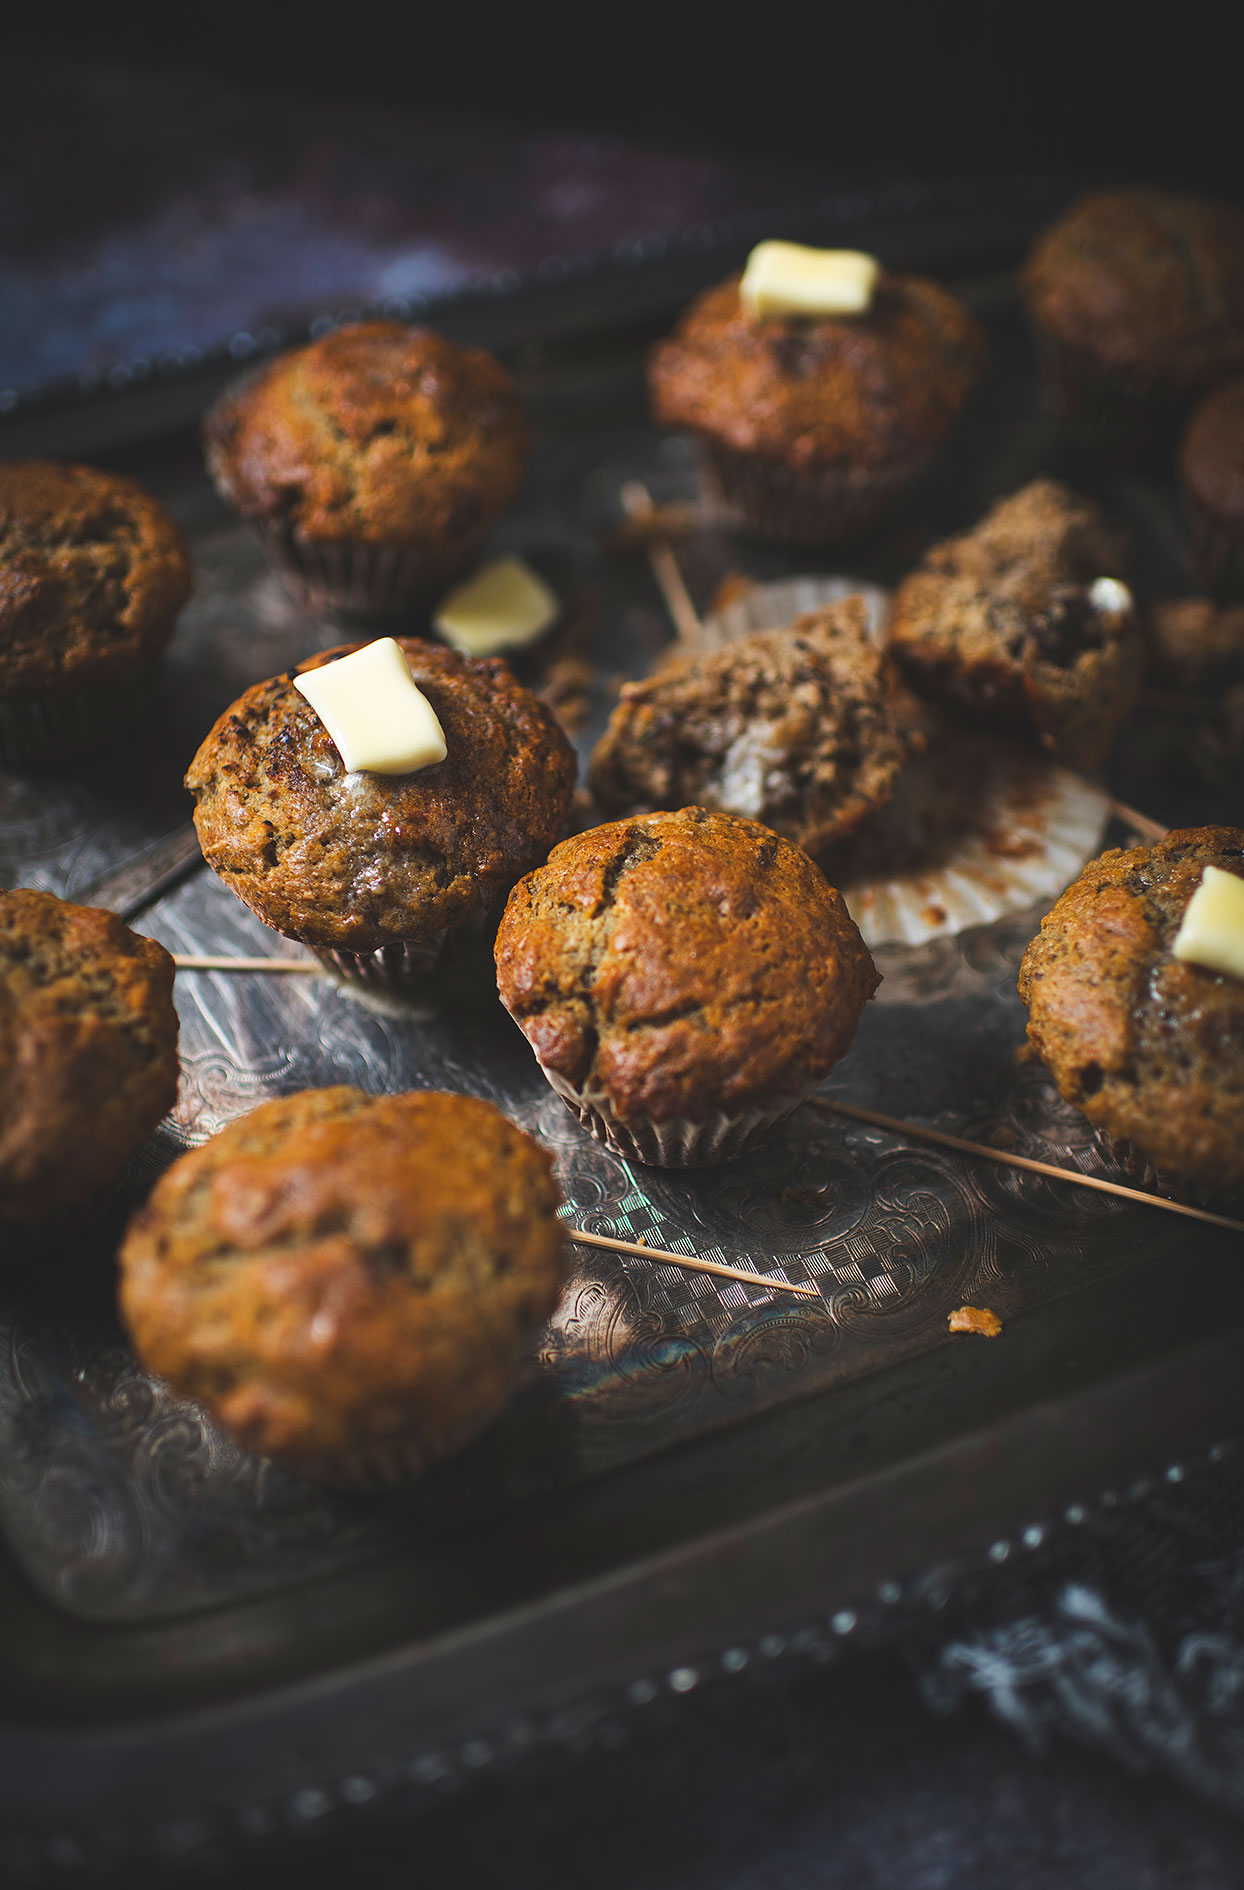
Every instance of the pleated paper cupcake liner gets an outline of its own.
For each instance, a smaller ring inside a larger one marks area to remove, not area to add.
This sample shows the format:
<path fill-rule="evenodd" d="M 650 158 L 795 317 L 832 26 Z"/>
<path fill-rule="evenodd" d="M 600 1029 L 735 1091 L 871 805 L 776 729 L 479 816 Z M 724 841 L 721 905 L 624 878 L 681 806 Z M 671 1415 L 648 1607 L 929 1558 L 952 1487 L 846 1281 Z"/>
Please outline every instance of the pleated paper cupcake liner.
<path fill-rule="evenodd" d="M 1232 536 L 1202 507 L 1189 494 L 1185 494 L 1185 514 L 1188 526 L 1189 560 L 1196 583 L 1204 593 L 1222 603 L 1244 601 L 1244 544 Z"/>
<path fill-rule="evenodd" d="M 1098 1123 L 1094 1128 L 1095 1139 L 1103 1157 L 1121 1171 L 1127 1185 L 1210 1211 L 1237 1216 L 1244 1210 L 1244 1187 L 1238 1185 L 1212 1189 L 1157 1167 L 1137 1144 L 1125 1138 L 1117 1136 Z"/>
<path fill-rule="evenodd" d="M 861 470 L 823 469 L 796 470 L 706 441 L 708 453 L 725 501 L 737 510 L 743 528 L 775 540 L 809 546 L 835 542 L 861 535 L 893 502 L 925 467 L 931 454 L 925 450 L 883 468 Z"/>
<path fill-rule="evenodd" d="M 379 1494 L 405 1487 L 427 1473 L 431 1467 L 463 1449 L 486 1429 L 499 1413 L 491 1410 L 437 1436 L 432 1446 L 423 1433 L 402 1434 L 369 1443 L 341 1455 L 291 1461 L 288 1467 L 308 1480 L 338 1490 L 362 1494 Z"/>
<path fill-rule="evenodd" d="M 1136 452 L 1151 453 L 1173 446 L 1179 430 L 1192 405 L 1194 392 L 1155 386 L 1140 376 L 1120 371 L 1106 372 L 1088 356 L 1038 330 L 1034 332 L 1040 368 L 1049 403 L 1064 431 L 1076 445 L 1113 457 Z"/>
<path fill-rule="evenodd" d="M 557 1073 L 540 1064 L 547 1081 L 589 1131 L 618 1155 L 658 1168 L 694 1168 L 714 1166 L 738 1157 L 752 1148 L 791 1114 L 807 1092 L 803 1090 L 768 1108 L 734 1112 L 716 1110 L 700 1121 L 681 1116 L 661 1123 L 645 1117 L 622 1122 L 612 1110 L 607 1096 L 598 1087 L 576 1088 Z"/>
<path fill-rule="evenodd" d="M 440 958 L 448 933 L 443 930 L 424 939 L 394 942 L 370 953 L 356 953 L 311 945 L 307 947 L 327 970 L 349 982 L 373 990 L 386 990 L 408 995 L 419 990 L 427 983 Z"/>
<path fill-rule="evenodd" d="M 381 545 L 358 542 L 313 542 L 300 539 L 290 532 L 258 526 L 259 534 L 273 568 L 307 606 L 317 610 L 327 609 L 364 620 L 391 620 L 427 603 L 476 556 L 484 534 L 433 548 Z"/>
<path fill-rule="evenodd" d="M 850 597 L 860 597 L 867 608 L 871 632 L 876 640 L 882 641 L 890 612 L 890 592 L 877 585 L 847 576 L 805 576 L 748 586 L 734 601 L 705 617 L 697 647 L 705 651 L 720 648 L 755 631 L 789 627 L 797 618 Z"/>
<path fill-rule="evenodd" d="M 54 764 L 102 747 L 144 711 L 154 694 L 163 652 L 113 680 L 44 696 L 0 698 L 0 766 L 11 768 Z"/>

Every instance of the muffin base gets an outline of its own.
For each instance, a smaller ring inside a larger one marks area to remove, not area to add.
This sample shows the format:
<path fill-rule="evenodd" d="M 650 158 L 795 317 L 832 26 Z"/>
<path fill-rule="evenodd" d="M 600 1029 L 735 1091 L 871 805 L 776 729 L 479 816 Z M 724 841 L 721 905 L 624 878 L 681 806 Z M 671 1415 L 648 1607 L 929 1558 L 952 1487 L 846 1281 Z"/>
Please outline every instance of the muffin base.
<path fill-rule="evenodd" d="M 500 1411 L 491 1410 L 438 1437 L 432 1447 L 424 1437 L 413 1433 L 375 1441 L 339 1455 L 285 1460 L 286 1467 L 305 1479 L 345 1493 L 378 1494 L 403 1489 L 428 1472 L 434 1465 L 464 1449 L 494 1421 Z"/>
<path fill-rule="evenodd" d="M 312 542 L 297 538 L 292 532 L 258 525 L 257 529 L 272 567 L 299 599 L 312 609 L 326 609 L 357 618 L 383 620 L 399 618 L 433 599 L 439 590 L 473 560 L 482 542 L 482 534 L 435 549 L 355 542 Z"/>
<path fill-rule="evenodd" d="M 1211 1211 L 1231 1215 L 1239 1213 L 1244 1206 L 1244 1184 L 1212 1189 L 1156 1167 L 1142 1149 L 1132 1141 L 1117 1136 L 1098 1123 L 1094 1128 L 1094 1139 L 1104 1158 L 1123 1171 L 1127 1185 Z"/>
<path fill-rule="evenodd" d="M 701 1121 L 679 1116 L 661 1123 L 646 1117 L 623 1122 L 613 1111 L 604 1092 L 595 1086 L 579 1090 L 542 1063 L 540 1067 L 551 1087 L 573 1111 L 584 1128 L 613 1151 L 627 1159 L 662 1168 L 694 1168 L 714 1166 L 744 1154 L 784 1121 L 803 1099 L 804 1091 L 765 1109 L 736 1112 L 716 1110 Z"/>
<path fill-rule="evenodd" d="M 1208 512 L 1189 495 L 1185 493 L 1185 511 L 1189 540 L 1189 560 L 1194 578 L 1202 591 L 1219 603 L 1244 601 L 1244 544 L 1234 537 Z"/>
<path fill-rule="evenodd" d="M 1153 453 L 1172 448 L 1197 391 L 1155 386 L 1137 375 L 1103 370 L 1094 359 L 1039 330 L 1033 330 L 1047 400 L 1063 429 L 1075 445 L 1112 457 L 1145 451 Z"/>
<path fill-rule="evenodd" d="M 813 545 L 839 541 L 859 535 L 880 516 L 925 467 L 931 455 L 926 449 L 879 469 L 859 470 L 827 469 L 798 470 L 731 450 L 711 441 L 705 446 L 725 500 L 738 511 L 744 528 L 765 537 L 794 544 Z"/>
<path fill-rule="evenodd" d="M 421 987 L 438 963 L 448 932 L 442 931 L 424 940 L 398 941 L 370 953 L 355 953 L 310 945 L 308 949 L 328 971 L 345 980 L 372 990 L 381 989 L 409 994 Z"/>
<path fill-rule="evenodd" d="M 45 696 L 0 698 L 0 765 L 9 768 L 54 764 L 103 747 L 147 707 L 154 693 L 163 652 L 114 680 Z"/>

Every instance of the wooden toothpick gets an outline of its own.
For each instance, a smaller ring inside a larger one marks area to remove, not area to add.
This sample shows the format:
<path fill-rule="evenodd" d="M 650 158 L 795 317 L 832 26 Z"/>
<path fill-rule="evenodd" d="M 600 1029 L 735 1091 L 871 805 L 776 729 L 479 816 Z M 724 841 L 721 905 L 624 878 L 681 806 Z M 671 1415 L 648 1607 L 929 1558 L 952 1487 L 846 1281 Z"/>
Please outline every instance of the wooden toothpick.
<path fill-rule="evenodd" d="M 668 542 L 653 538 L 648 541 L 645 548 L 651 570 L 679 635 L 694 640 L 702 633 L 703 624 L 688 591 L 677 560 Z M 622 503 L 630 518 L 640 523 L 650 519 L 655 511 L 652 497 L 641 481 L 624 483 L 621 492 Z"/>
<path fill-rule="evenodd" d="M 1119 800 L 1112 798 L 1110 802 L 1111 809 L 1115 816 L 1130 826 L 1145 838 L 1156 842 L 1164 840 L 1169 830 L 1167 826 L 1142 813 Z"/>
<path fill-rule="evenodd" d="M 820 1298 L 818 1290 L 812 1286 L 793 1283 L 732 1266 L 649 1246 L 642 1242 L 624 1241 L 570 1227 L 568 1235 L 575 1242 L 672 1264 L 682 1268 L 726 1277 L 769 1290 L 783 1291 L 805 1297 Z"/>
<path fill-rule="evenodd" d="M 1244 1222 L 1098 1177 L 1087 1175 L 1036 1159 L 1015 1154 L 823 1096 L 809 1098 L 814 1107 L 880 1128 L 890 1133 L 928 1142 L 964 1153 L 1130 1200 L 1244 1234 Z"/>
<path fill-rule="evenodd" d="M 191 955 L 173 954 L 174 964 L 179 971 L 218 971 L 237 972 L 315 974 L 323 970 L 316 961 L 288 958 L 239 957 Z"/>

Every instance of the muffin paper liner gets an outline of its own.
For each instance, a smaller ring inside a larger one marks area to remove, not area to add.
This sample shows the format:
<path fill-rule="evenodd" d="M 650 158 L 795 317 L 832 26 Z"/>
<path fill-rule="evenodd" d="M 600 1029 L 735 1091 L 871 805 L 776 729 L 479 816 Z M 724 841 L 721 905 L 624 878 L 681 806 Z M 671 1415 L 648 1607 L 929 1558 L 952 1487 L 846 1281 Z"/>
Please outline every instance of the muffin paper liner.
<path fill-rule="evenodd" d="M 307 1479 L 345 1492 L 377 1493 L 402 1488 L 425 1474 L 433 1465 L 463 1449 L 497 1417 L 498 1409 L 490 1409 L 450 1432 L 439 1435 L 432 1449 L 421 1434 L 411 1433 L 377 1441 L 341 1455 L 289 1462 L 289 1467 Z"/>
<path fill-rule="evenodd" d="M 922 471 L 932 454 L 928 448 L 883 468 L 863 470 L 822 469 L 798 470 L 727 449 L 714 442 L 704 442 L 726 502 L 737 509 L 743 527 L 767 538 L 809 546 L 845 539 L 862 533 Z"/>
<path fill-rule="evenodd" d="M 383 619 L 399 617 L 430 598 L 476 556 L 483 534 L 433 548 L 370 544 L 361 542 L 311 542 L 294 537 L 292 533 L 258 525 L 257 530 L 273 567 L 309 608 L 334 610 L 355 617 Z"/>
<path fill-rule="evenodd" d="M 438 963 L 448 933 L 443 930 L 423 940 L 397 941 L 370 953 L 356 953 L 308 945 L 313 954 L 326 969 L 347 981 L 372 989 L 383 989 L 406 993 L 419 989 Z"/>
<path fill-rule="evenodd" d="M 889 804 L 867 819 L 849 843 L 821 861 L 831 882 L 840 888 L 869 948 L 891 943 L 917 945 L 1004 917 L 1059 894 L 1100 849 L 1110 813 L 1109 797 L 1098 786 L 1017 743 L 956 728 L 906 763 Z M 797 578 L 753 587 L 704 623 L 705 647 L 718 647 L 752 631 L 793 622 L 794 618 L 852 594 L 864 597 L 874 637 L 883 639 L 889 608 L 888 594 L 881 588 L 841 576 Z"/>
<path fill-rule="evenodd" d="M 1213 1190 L 1155 1166 L 1139 1146 L 1126 1138 L 1116 1136 L 1102 1125 L 1094 1124 L 1094 1134 L 1099 1150 L 1106 1159 L 1123 1171 L 1128 1185 L 1144 1191 L 1163 1195 L 1212 1212 L 1238 1215 L 1244 1207 L 1244 1187 L 1238 1186 Z"/>
<path fill-rule="evenodd" d="M 576 1115 L 582 1125 L 618 1155 L 658 1168 L 709 1167 L 728 1161 L 747 1151 L 787 1118 L 811 1090 L 806 1088 L 768 1108 L 734 1112 L 718 1110 L 698 1122 L 682 1116 L 661 1123 L 644 1117 L 623 1122 L 615 1114 L 604 1091 L 594 1084 L 580 1090 L 541 1062 L 540 1068 L 551 1086 Z"/>
<path fill-rule="evenodd" d="M 126 723 L 136 719 L 151 701 L 162 660 L 162 652 L 119 677 L 102 683 L 39 697 L 0 698 L 0 765 L 11 768 L 42 764 L 52 764 L 107 744 Z"/>
<path fill-rule="evenodd" d="M 1172 444 L 1198 390 L 1157 387 L 1139 376 L 1121 371 L 1107 372 L 1083 353 L 1034 328 L 1039 364 L 1049 403 L 1066 432 L 1082 447 L 1112 456 Z"/>
<path fill-rule="evenodd" d="M 1189 560 L 1194 577 L 1199 587 L 1218 602 L 1244 602 L 1244 544 L 1234 537 L 1185 490 L 1185 510 L 1189 539 Z"/>

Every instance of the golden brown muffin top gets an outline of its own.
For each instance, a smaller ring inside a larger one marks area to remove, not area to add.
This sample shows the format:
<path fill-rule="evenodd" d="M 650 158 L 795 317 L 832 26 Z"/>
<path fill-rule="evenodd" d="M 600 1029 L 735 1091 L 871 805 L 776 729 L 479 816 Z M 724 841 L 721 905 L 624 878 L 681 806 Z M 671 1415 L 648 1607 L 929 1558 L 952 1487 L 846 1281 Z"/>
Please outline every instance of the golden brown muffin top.
<path fill-rule="evenodd" d="M 1134 373 L 1139 379 L 1177 388 L 1194 388 L 1244 365 L 1244 214 L 1229 205 L 1144 188 L 1098 192 L 1080 198 L 1038 236 L 1022 273 L 1022 287 L 1036 325 L 1111 369 Z"/>
<path fill-rule="evenodd" d="M 0 697 L 36 695 L 109 681 L 159 651 L 172 636 L 175 616 L 191 592 L 190 562 L 181 535 L 163 506 L 137 482 L 117 474 L 45 459 L 0 463 Z"/>
<path fill-rule="evenodd" d="M 791 628 L 753 632 L 712 653 L 671 660 L 647 681 L 627 684 L 591 759 L 590 784 L 606 811 L 697 805 L 756 818 L 815 856 L 853 830 L 866 815 L 889 799 L 908 748 L 896 671 L 870 635 L 867 610 L 860 598 L 849 598 L 799 618 Z"/>
<path fill-rule="evenodd" d="M 310 540 L 404 545 L 470 538 L 511 502 L 522 480 L 529 450 L 526 423 L 511 375 L 484 350 L 459 347 L 433 332 L 390 321 L 347 325 L 279 358 L 224 395 L 204 421 L 207 458 L 214 477 L 242 515 Z"/>
<path fill-rule="evenodd" d="M 820 1079 L 847 1050 L 879 976 L 841 897 L 804 852 L 756 822 L 695 807 L 612 823 L 570 838 L 513 890 L 498 931 L 496 953 L 500 1000 L 523 1029 L 542 1064 L 577 1088 L 602 1088 L 616 1117 L 703 1120 L 718 1107 L 733 1112 L 771 1103 Z"/>
<path fill-rule="evenodd" d="M 243 1445 L 325 1474 L 389 1439 L 407 1439 L 430 1460 L 445 1452 L 512 1395 L 528 1341 L 556 1305 L 567 1267 L 550 1156 L 485 1101 L 431 1092 L 370 1097 L 348 1086 L 309 1091 L 265 1103 L 177 1161 L 162 1177 L 127 1232 L 120 1256 L 122 1312 L 144 1364 L 211 1408 Z"/>
<path fill-rule="evenodd" d="M 1191 497 L 1217 520 L 1234 532 L 1244 531 L 1244 377 L 1213 390 L 1195 410 L 1180 447 L 1178 463 L 1181 478 Z"/>
<path fill-rule="evenodd" d="M 888 646 L 914 690 L 998 724 L 1030 728 L 1057 757 L 1076 767 L 1096 767 L 1105 756 L 1115 733 L 1135 705 L 1143 671 L 1144 638 L 1130 601 L 1120 609 L 1092 592 L 1096 578 L 1118 577 L 1126 567 L 1122 539 L 1110 529 L 1096 505 L 1053 480 L 1039 480 L 998 502 L 974 529 L 934 546 L 894 595 Z"/>
<path fill-rule="evenodd" d="M 439 645 L 403 638 L 398 640 L 445 733 L 445 761 L 403 776 L 347 772 L 323 723 L 286 673 L 251 688 L 219 718 L 193 760 L 185 782 L 197 799 L 194 818 L 204 855 L 221 878 L 268 926 L 311 945 L 362 953 L 399 941 L 428 938 L 498 901 L 565 831 L 576 771 L 575 755 L 550 710 L 516 682 L 501 659 L 470 659 Z M 310 658 L 294 674 L 321 666 L 364 646 L 348 644 Z"/>
<path fill-rule="evenodd" d="M 53 1220 L 84 1206 L 117 1181 L 130 1156 L 176 1100 L 178 1023 L 173 1004 L 174 961 L 160 945 L 131 931 L 113 912 L 73 905 L 43 891 L 0 892 L 0 1219 L 34 1223 Z"/>
<path fill-rule="evenodd" d="M 1023 957 L 1018 992 L 1030 1009 L 1028 1035 L 1066 1098 L 1114 1135 L 1134 1143 L 1158 1169 L 1212 1189 L 1230 1190 L 1244 1182 L 1244 982 L 1173 958 L 1171 949 L 1187 906 L 1208 864 L 1244 877 L 1244 831 L 1226 826 L 1173 831 L 1155 846 L 1110 850 L 1089 865 L 1055 906 Z"/>
<path fill-rule="evenodd" d="M 980 376 L 985 348 L 983 332 L 971 313 L 944 288 L 918 277 L 882 276 L 870 311 L 860 317 L 824 319 L 754 317 L 741 304 L 738 275 L 698 296 L 684 315 L 671 338 L 656 345 L 649 358 L 649 383 L 655 415 L 661 425 L 699 430 L 723 445 L 798 469 L 882 466 L 936 444 L 951 426 Z"/>

